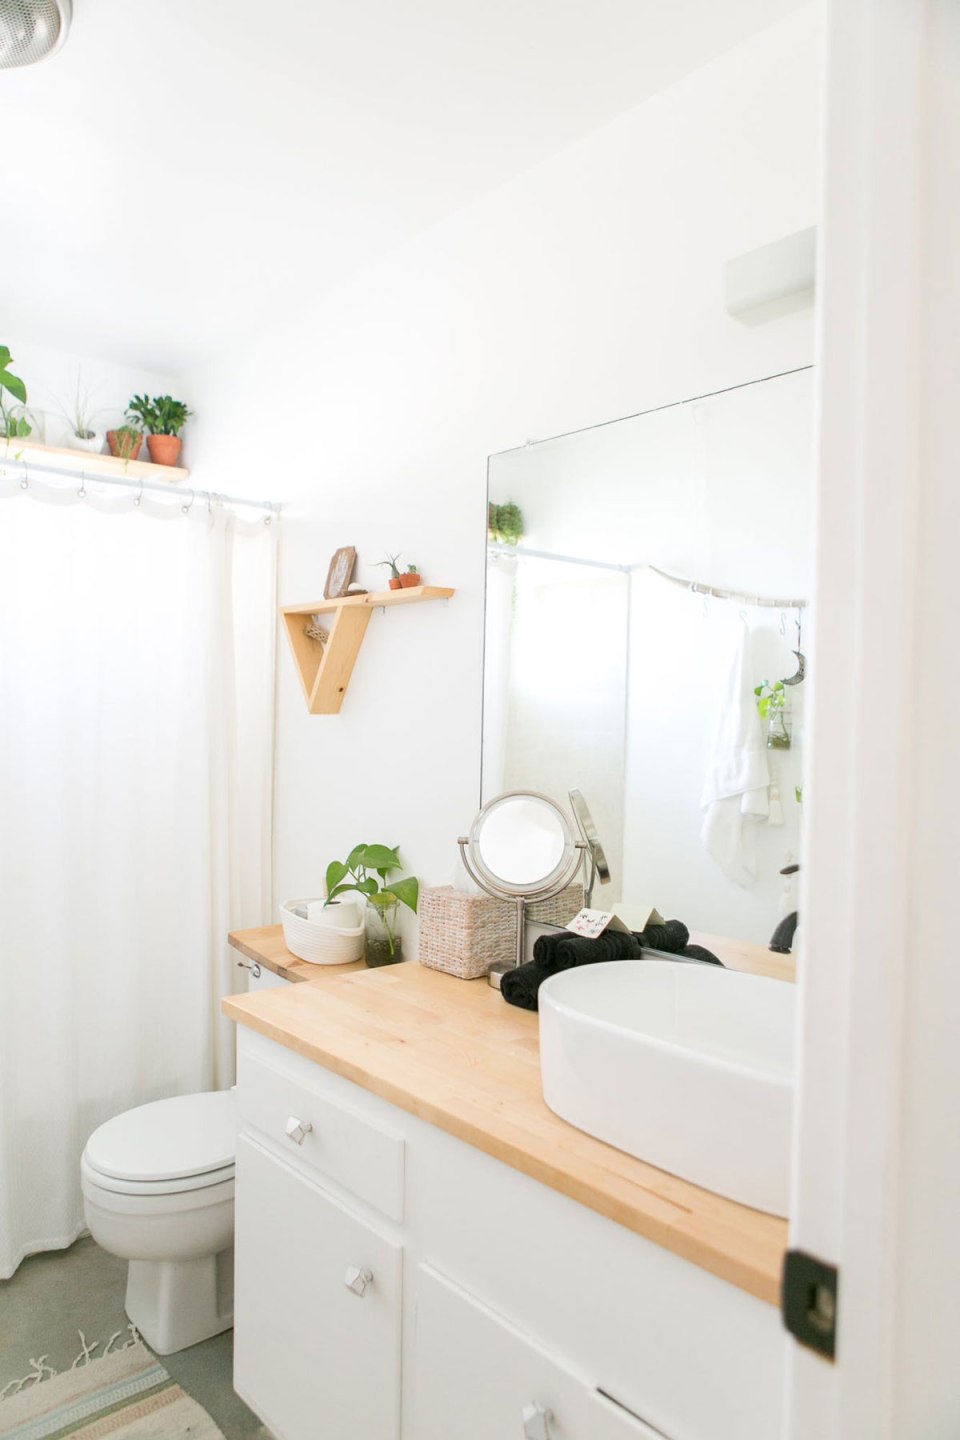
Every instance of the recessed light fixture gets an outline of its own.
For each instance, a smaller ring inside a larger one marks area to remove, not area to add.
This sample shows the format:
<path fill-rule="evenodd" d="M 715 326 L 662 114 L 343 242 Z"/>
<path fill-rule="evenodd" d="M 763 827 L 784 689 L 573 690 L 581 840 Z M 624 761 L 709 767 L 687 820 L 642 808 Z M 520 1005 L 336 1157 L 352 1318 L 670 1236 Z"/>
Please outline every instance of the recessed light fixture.
<path fill-rule="evenodd" d="M 35 63 L 51 55 L 63 44 L 69 28 L 72 12 L 72 0 L 0 0 L 0 69 L 22 67 Z"/>

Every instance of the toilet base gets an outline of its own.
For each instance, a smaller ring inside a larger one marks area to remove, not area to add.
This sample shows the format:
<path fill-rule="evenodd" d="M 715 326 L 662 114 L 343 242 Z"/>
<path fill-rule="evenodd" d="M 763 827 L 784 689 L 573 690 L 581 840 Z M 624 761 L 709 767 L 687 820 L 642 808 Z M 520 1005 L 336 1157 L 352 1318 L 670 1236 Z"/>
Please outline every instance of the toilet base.
<path fill-rule="evenodd" d="M 126 1313 L 150 1348 L 160 1355 L 173 1354 L 233 1327 L 233 1280 L 234 1254 L 232 1246 L 215 1255 L 176 1261 L 129 1260 L 125 1305 Z"/>

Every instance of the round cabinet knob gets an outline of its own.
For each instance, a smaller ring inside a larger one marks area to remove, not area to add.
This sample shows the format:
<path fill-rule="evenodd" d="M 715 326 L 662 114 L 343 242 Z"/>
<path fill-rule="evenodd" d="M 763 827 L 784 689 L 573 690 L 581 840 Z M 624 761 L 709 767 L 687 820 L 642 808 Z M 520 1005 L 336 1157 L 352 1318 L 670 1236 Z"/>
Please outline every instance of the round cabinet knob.
<path fill-rule="evenodd" d="M 522 1414 L 524 1440 L 550 1440 L 550 1425 L 553 1419 L 553 1412 L 537 1401 L 524 1407 Z"/>
<path fill-rule="evenodd" d="M 368 1269 L 362 1269 L 355 1267 L 349 1267 L 346 1272 L 344 1282 L 347 1289 L 362 1298 L 367 1288 L 373 1282 L 373 1273 Z"/>
<path fill-rule="evenodd" d="M 292 1115 L 286 1122 L 285 1133 L 296 1145 L 301 1146 L 306 1136 L 314 1128 L 310 1122 L 304 1122 Z"/>

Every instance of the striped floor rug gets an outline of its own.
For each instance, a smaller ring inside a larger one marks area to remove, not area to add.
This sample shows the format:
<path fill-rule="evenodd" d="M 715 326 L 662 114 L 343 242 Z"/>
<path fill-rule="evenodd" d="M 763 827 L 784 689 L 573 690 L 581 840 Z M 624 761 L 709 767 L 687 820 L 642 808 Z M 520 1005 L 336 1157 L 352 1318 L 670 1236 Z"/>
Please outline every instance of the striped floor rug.
<path fill-rule="evenodd" d="M 209 1415 L 179 1387 L 153 1355 L 139 1341 L 50 1378 L 38 1378 L 0 1400 L 0 1440 L 61 1440 L 67 1436 L 82 1440 L 129 1440 L 215 1440 L 225 1439 Z"/>

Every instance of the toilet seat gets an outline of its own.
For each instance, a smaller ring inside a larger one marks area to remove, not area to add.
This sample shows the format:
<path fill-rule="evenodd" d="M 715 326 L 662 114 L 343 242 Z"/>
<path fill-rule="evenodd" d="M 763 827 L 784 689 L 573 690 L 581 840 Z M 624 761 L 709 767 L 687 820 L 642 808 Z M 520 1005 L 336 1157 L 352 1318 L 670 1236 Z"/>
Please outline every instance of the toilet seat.
<path fill-rule="evenodd" d="M 89 1137 L 81 1163 L 89 1179 L 103 1189 L 124 1194 L 168 1194 L 213 1185 L 232 1178 L 236 1145 L 236 1121 L 234 1097 L 230 1091 L 172 1097 L 141 1106 L 109 1119 Z"/>
<path fill-rule="evenodd" d="M 83 1180 L 101 1190 L 114 1194 L 133 1196 L 172 1195 L 198 1190 L 204 1190 L 234 1180 L 235 1168 L 233 1163 L 214 1171 L 162 1181 L 138 1181 L 104 1174 L 91 1164 L 85 1151 L 81 1158 L 81 1175 Z"/>

